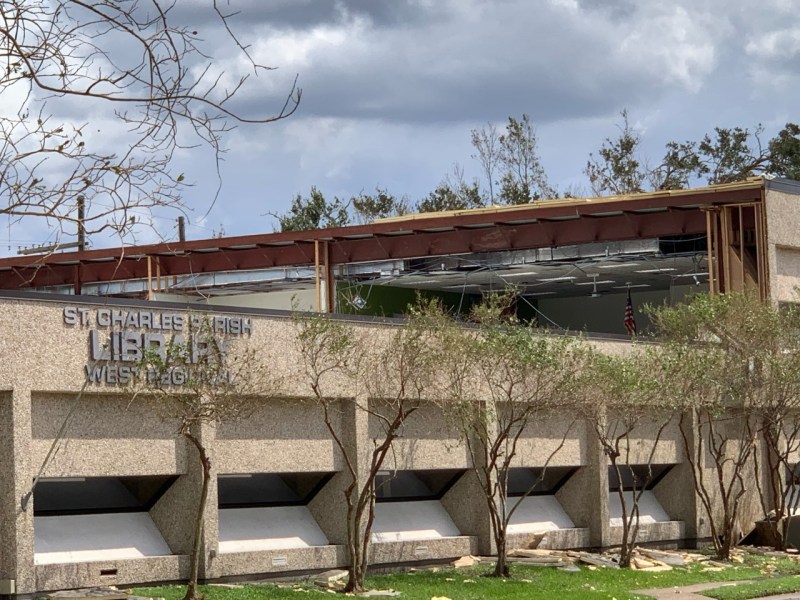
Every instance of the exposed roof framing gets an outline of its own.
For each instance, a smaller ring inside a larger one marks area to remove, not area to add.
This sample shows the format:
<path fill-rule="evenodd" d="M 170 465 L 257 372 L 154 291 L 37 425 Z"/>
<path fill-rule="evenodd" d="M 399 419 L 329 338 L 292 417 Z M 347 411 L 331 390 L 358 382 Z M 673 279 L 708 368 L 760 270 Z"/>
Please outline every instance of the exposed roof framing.
<path fill-rule="evenodd" d="M 147 278 L 157 270 L 159 276 L 165 276 L 315 264 L 315 244 L 327 244 L 329 265 L 453 254 L 553 247 L 601 241 L 616 241 L 706 232 L 706 220 L 703 209 L 711 206 L 761 201 L 765 182 L 759 178 L 745 182 L 686 190 L 601 198 L 535 202 L 528 205 L 488 208 L 457 212 L 422 214 L 383 220 L 371 224 L 297 232 L 275 233 L 61 253 L 0 259 L 0 288 L 22 288 L 74 284 L 79 290 L 81 283 Z"/>

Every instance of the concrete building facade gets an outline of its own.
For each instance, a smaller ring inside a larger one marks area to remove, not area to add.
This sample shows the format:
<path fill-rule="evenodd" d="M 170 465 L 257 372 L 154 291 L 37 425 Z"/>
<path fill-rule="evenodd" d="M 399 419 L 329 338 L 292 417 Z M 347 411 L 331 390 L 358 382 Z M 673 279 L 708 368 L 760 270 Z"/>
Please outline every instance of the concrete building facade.
<path fill-rule="evenodd" d="M 0 594 L 20 594 L 97 585 L 127 585 L 187 578 L 193 524 L 199 499 L 201 473 L 194 449 L 176 434 L 176 424 L 132 400 L 125 381 L 142 345 L 167 343 L 199 315 L 208 315 L 223 331 L 268 355 L 272 372 L 284 378 L 280 394 L 259 397 L 259 407 L 247 419 L 200 427 L 198 432 L 212 459 L 211 495 L 203 517 L 202 580 L 332 568 L 347 564 L 342 456 L 328 434 L 318 408 L 298 371 L 297 331 L 287 311 L 265 309 L 252 290 L 238 307 L 234 301 L 197 303 L 196 299 L 153 289 L 152 277 L 147 284 L 150 300 L 31 291 L 5 291 L 0 296 L 0 340 L 4 357 L 0 370 Z M 377 504 L 371 561 L 376 566 L 492 552 L 490 521 L 464 445 L 431 398 L 406 424 L 386 467 L 388 483 Z M 793 302 L 800 280 L 800 216 L 797 184 L 761 182 L 708 194 L 708 204 L 696 201 L 665 213 L 703 210 L 703 229 L 708 237 L 706 284 L 714 291 L 752 288 L 776 302 Z M 567 548 L 605 547 L 620 542 L 620 506 L 610 491 L 608 461 L 587 426 L 572 427 L 539 493 L 526 498 L 510 528 L 512 546 L 540 538 L 540 547 Z M 692 486 L 681 434 L 674 428 L 665 433 L 652 462 L 660 467 L 659 475 L 643 496 L 641 541 L 688 543 L 709 533 Z M 538 474 L 566 417 L 557 414 L 528 428 L 522 441 L 514 478 L 522 484 Z M 353 400 L 360 391 L 342 388 L 336 417 L 350 447 L 358 455 L 380 438 L 380 428 Z M 29 265 L 0 260 L 0 276 L 39 290 L 55 285 L 69 259 L 56 256 L 39 283 Z M 640 227 L 652 206 L 634 202 L 593 217 L 625 220 L 627 207 Z M 387 335 L 399 322 L 361 318 L 357 325 L 377 337 Z M 629 338 L 605 334 L 592 341 L 607 352 L 621 352 L 630 346 Z M 321 278 L 319 256 L 315 257 L 317 284 L 333 281 L 331 264 Z M 578 230 L 567 239 L 582 244 L 596 243 Z M 649 232 L 633 228 L 624 239 L 635 241 Z M 685 236 L 701 225 L 691 220 L 680 225 Z M 744 517 L 750 522 L 760 517 L 752 501 Z M 686 282 L 680 281 L 666 293 L 672 296 Z M 590 263 L 600 268 L 607 264 L 601 256 Z M 627 269 L 634 274 L 633 257 L 627 256 Z M 397 236 L 413 227 L 400 223 Z M 81 287 L 90 285 L 72 272 Z M 640 451 L 648 451 L 645 433 Z M 90 255 L 97 265 L 106 258 Z M 531 277 L 536 266 L 525 263 Z M 692 256 L 689 267 L 702 263 Z"/>
<path fill-rule="evenodd" d="M 185 579 L 200 488 L 200 467 L 194 448 L 176 434 L 176 424 L 134 400 L 124 384 L 124 352 L 135 352 L 121 341 L 120 354 L 95 361 L 98 340 L 126 331 L 132 339 L 153 331 L 168 335 L 181 316 L 197 315 L 196 308 L 178 305 L 29 294 L 0 298 L 0 318 L 5 356 L 0 372 L 4 390 L 0 396 L 2 443 L 0 578 L 5 591 L 19 594 L 103 584 L 121 585 Z M 259 408 L 245 420 L 202 426 L 199 435 L 210 452 L 213 467 L 210 499 L 204 515 L 202 579 L 333 568 L 347 563 L 342 457 L 327 432 L 320 412 L 297 368 L 301 363 L 296 344 L 296 327 L 286 315 L 243 310 L 211 314 L 215 319 L 246 323 L 247 346 L 263 349 L 275 373 L 287 375 L 281 396 L 259 398 Z M 492 552 L 491 532 L 485 504 L 464 445 L 432 399 L 408 420 L 385 468 L 398 492 L 378 501 L 371 556 L 374 564 L 404 563 Z M 544 492 L 526 499 L 510 529 L 512 544 L 523 544 L 544 533 L 543 547 L 594 547 L 612 545 L 619 535 L 603 452 L 582 425 L 573 428 L 548 467 L 553 473 Z M 645 526 L 649 539 L 676 541 L 693 535 L 697 517 L 679 469 L 671 469 L 652 491 L 651 522 Z M 374 417 L 355 407 L 354 390 L 341 389 L 337 420 L 356 456 L 379 440 L 382 432 Z M 563 416 L 530 427 L 519 447 L 519 471 L 541 468 L 565 428 Z M 676 429 L 664 437 L 656 462 L 670 466 L 683 461 Z M 362 323 L 374 337 L 385 335 L 398 324 Z M 612 352 L 630 344 L 625 341 L 598 342 Z M 134 314 L 139 325 L 119 326 Z M 99 376 L 98 363 L 109 369 Z"/>

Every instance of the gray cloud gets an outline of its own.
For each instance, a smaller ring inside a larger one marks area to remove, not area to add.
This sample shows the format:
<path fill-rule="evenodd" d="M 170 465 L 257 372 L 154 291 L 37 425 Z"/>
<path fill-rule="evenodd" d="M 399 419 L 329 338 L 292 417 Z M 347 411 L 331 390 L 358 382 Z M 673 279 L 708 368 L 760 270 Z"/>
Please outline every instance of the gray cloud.
<path fill-rule="evenodd" d="M 207 223 L 210 228 L 224 223 L 227 234 L 269 229 L 264 213 L 284 211 L 292 196 L 317 184 L 328 195 L 346 196 L 381 185 L 417 200 L 427 194 L 456 161 L 465 165 L 468 177 L 478 172 L 470 158 L 469 129 L 490 121 L 502 124 L 509 115 L 531 114 L 540 134 L 542 160 L 553 181 L 561 187 L 584 181 L 582 172 L 588 153 L 597 149 L 605 136 L 613 136 L 619 111 L 627 107 L 642 136 L 647 156 L 657 161 L 667 140 L 698 139 L 715 126 L 752 126 L 763 121 L 770 136 L 788 120 L 797 121 L 800 102 L 800 34 L 793 28 L 797 0 L 538 0 L 231 0 L 230 8 L 240 12 L 230 23 L 259 62 L 279 68 L 251 79 L 233 106 L 248 115 L 270 114 L 280 105 L 296 73 L 305 92 L 299 112 L 287 122 L 259 127 L 241 127 L 228 139 L 223 192 Z M 196 28 L 224 84 L 232 85 L 240 74 L 252 72 L 210 10 L 208 0 L 180 0 L 173 10 L 175 21 Z M 216 188 L 208 167 L 188 151 L 176 167 L 199 185 L 188 194 L 201 216 Z M 81 102 L 63 108 L 85 120 L 87 111 Z"/>

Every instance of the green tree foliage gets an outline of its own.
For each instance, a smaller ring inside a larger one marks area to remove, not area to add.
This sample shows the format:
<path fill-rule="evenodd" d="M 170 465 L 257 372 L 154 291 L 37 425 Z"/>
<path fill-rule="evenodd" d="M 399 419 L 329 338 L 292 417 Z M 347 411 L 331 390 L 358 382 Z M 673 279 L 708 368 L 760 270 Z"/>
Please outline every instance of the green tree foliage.
<path fill-rule="evenodd" d="M 622 118 L 622 124 L 618 126 L 621 134 L 616 138 L 606 138 L 598 152 L 598 157 L 591 153 L 584 171 L 588 178 L 592 191 L 597 195 L 609 194 L 616 195 L 644 192 L 644 184 L 647 179 L 647 172 L 638 158 L 639 147 L 641 143 L 640 137 L 630 125 L 627 110 L 623 110 L 620 114 Z"/>
<path fill-rule="evenodd" d="M 375 518 L 375 506 L 379 472 L 387 468 L 394 468 L 393 442 L 402 435 L 403 428 L 420 406 L 425 390 L 430 389 L 431 379 L 435 371 L 428 330 L 413 320 L 405 327 L 396 328 L 385 336 L 377 336 L 348 323 L 323 316 L 309 317 L 295 314 L 294 319 L 302 362 L 298 377 L 308 388 L 322 412 L 325 426 L 340 454 L 343 465 L 339 476 L 344 479 L 342 499 L 346 508 L 347 552 L 349 560 L 348 581 L 344 589 L 347 593 L 363 591 L 370 554 L 371 531 Z M 354 409 L 367 415 L 375 425 L 369 451 L 361 453 L 358 444 L 352 444 L 352 435 L 343 424 L 341 397 L 343 391 L 351 395 Z"/>
<path fill-rule="evenodd" d="M 622 536 L 620 542 L 620 567 L 629 567 L 639 531 L 639 505 L 644 492 L 655 477 L 654 465 L 664 432 L 676 421 L 675 412 L 662 393 L 664 371 L 661 367 L 661 355 L 657 347 L 635 348 L 627 355 L 609 355 L 595 350 L 591 352 L 588 363 L 577 376 L 582 392 L 576 411 L 594 434 L 618 483 L 615 490 L 621 509 Z M 634 465 L 645 467 L 639 475 L 634 475 Z M 624 481 L 631 479 L 633 489 L 625 489 Z"/>
<path fill-rule="evenodd" d="M 421 213 L 471 209 L 483 206 L 483 200 L 477 187 L 477 184 L 458 188 L 454 188 L 445 183 L 442 183 L 426 197 L 418 203 L 416 207 L 417 211 Z"/>
<path fill-rule="evenodd" d="M 558 198 L 558 191 L 549 184 L 538 153 L 538 142 L 533 124 L 526 113 L 519 119 L 509 117 L 504 130 L 501 134 L 494 124 L 489 123 L 478 129 L 471 130 L 471 142 L 476 152 L 471 157 L 479 162 L 486 183 L 487 199 L 490 204 L 500 203 L 514 205 L 525 204 L 538 199 Z"/>
<path fill-rule="evenodd" d="M 384 189 L 376 187 L 374 194 L 366 194 L 362 192 L 358 195 L 351 198 L 350 205 L 352 206 L 356 221 L 360 223 L 368 223 L 383 218 L 395 216 L 402 216 L 410 211 L 407 197 L 405 196 L 398 198 Z"/>
<path fill-rule="evenodd" d="M 739 127 L 729 128 L 715 128 L 713 134 L 704 136 L 697 146 L 697 152 L 699 165 L 694 173 L 699 177 L 705 177 L 709 184 L 728 183 L 763 174 L 767 174 L 796 179 L 800 176 L 800 127 L 793 123 L 787 123 L 783 129 L 764 146 L 762 140 L 763 128 L 760 124 L 753 130 Z"/>
<path fill-rule="evenodd" d="M 483 191 L 479 179 L 466 180 L 462 168 L 456 164 L 435 189 L 411 207 L 406 196 L 398 197 L 377 186 L 373 194 L 360 193 L 346 202 L 338 198 L 327 201 L 321 191 L 312 186 L 309 197 L 298 194 L 285 214 L 275 215 L 283 232 L 349 225 L 352 221 L 366 223 L 382 218 L 406 214 L 411 211 L 432 212 L 472 209 L 496 203 L 512 205 L 526 204 L 534 200 L 560 197 L 558 191 L 549 184 L 538 153 L 536 132 L 529 116 L 524 113 L 519 120 L 510 116 L 501 134 L 492 123 L 471 131 L 471 141 L 485 181 Z M 765 146 L 761 140 L 763 128 L 716 128 L 699 141 L 667 142 L 662 159 L 652 169 L 641 153 L 642 138 L 631 124 L 628 110 L 622 110 L 618 137 L 605 139 L 597 153 L 591 153 L 584 170 L 594 195 L 639 193 L 648 190 L 669 190 L 684 189 L 702 179 L 711 185 L 738 181 L 754 175 L 767 174 L 800 179 L 800 125 L 789 123 Z M 586 195 L 583 189 L 565 191 L 564 197 L 580 197 Z"/>
<path fill-rule="evenodd" d="M 671 141 L 666 144 L 666 151 L 661 163 L 650 171 L 647 175 L 653 190 L 671 190 L 688 188 L 692 179 L 696 174 L 704 173 L 706 169 L 697 152 L 697 146 L 695 142 L 687 141 L 682 143 Z"/>
<path fill-rule="evenodd" d="M 346 226 L 350 223 L 350 217 L 347 211 L 348 205 L 338 198 L 334 197 L 333 201 L 328 201 L 316 186 L 312 186 L 309 197 L 304 197 L 298 193 L 294 198 L 288 212 L 282 215 L 274 215 L 278 220 L 281 232 L 311 230 L 321 228 Z"/>
<path fill-rule="evenodd" d="M 451 174 L 446 175 L 437 187 L 416 205 L 416 210 L 421 213 L 458 210 L 462 210 L 481 207 L 485 205 L 485 201 L 480 192 L 479 181 L 467 182 L 464 177 L 463 169 L 456 163 Z"/>
<path fill-rule="evenodd" d="M 522 325 L 511 313 L 514 294 L 501 294 L 490 298 L 471 313 L 475 328 L 465 328 L 434 305 L 427 306 L 427 327 L 435 334 L 434 349 L 438 374 L 436 396 L 442 398 L 442 406 L 448 418 L 459 431 L 468 452 L 489 513 L 492 534 L 498 557 L 491 576 L 508 577 L 507 548 L 508 525 L 521 502 L 535 487 L 536 482 L 519 498 L 508 498 L 509 471 L 524 457 L 519 442 L 525 431 L 544 419 L 552 419 L 547 433 L 558 441 L 549 455 L 535 457 L 536 463 L 547 467 L 563 446 L 572 428 L 571 411 L 564 409 L 571 402 L 576 372 L 580 370 L 583 353 L 578 338 L 550 335 L 545 331 Z"/>
<path fill-rule="evenodd" d="M 521 119 L 509 118 L 504 133 L 498 137 L 498 156 L 502 171 L 500 182 L 500 198 L 504 204 L 516 205 L 528 203 L 533 200 L 555 198 L 559 195 L 549 184 L 538 153 L 538 142 L 533 124 L 527 114 L 523 114 Z"/>
<path fill-rule="evenodd" d="M 798 502 L 798 489 L 787 481 L 800 446 L 800 311 L 793 307 L 779 309 L 748 294 L 696 295 L 691 302 L 652 310 L 652 319 L 671 362 L 672 376 L 665 381 L 664 392 L 683 412 L 680 423 L 688 461 L 692 468 L 696 492 L 704 508 L 717 555 L 726 560 L 738 539 L 739 519 L 748 491 L 756 489 L 765 513 L 774 511 L 776 518 L 770 521 L 780 545 L 784 545 L 787 521 L 782 520 Z"/>
<path fill-rule="evenodd" d="M 701 162 L 709 184 L 717 184 L 728 183 L 741 180 L 764 171 L 770 161 L 762 146 L 760 137 L 764 129 L 760 125 L 753 131 L 739 127 L 731 128 L 715 128 L 713 135 L 706 134 L 698 145 Z"/>
<path fill-rule="evenodd" d="M 654 190 L 687 189 L 694 181 L 702 180 L 711 185 L 740 181 L 752 176 L 768 174 L 792 178 L 800 178 L 800 126 L 789 122 L 766 146 L 762 142 L 763 126 L 752 129 L 738 127 L 726 128 L 717 127 L 699 141 L 669 142 L 665 145 L 665 153 L 658 165 L 650 169 L 641 155 L 641 138 L 630 125 L 627 111 L 623 109 L 619 137 L 605 140 L 597 155 L 591 154 L 584 171 L 595 194 L 627 194 L 645 191 L 645 182 Z"/>
<path fill-rule="evenodd" d="M 796 180 L 800 180 L 800 126 L 793 123 L 787 123 L 777 136 L 770 141 L 768 146 L 769 154 L 769 172 L 781 176 Z"/>
<path fill-rule="evenodd" d="M 186 342 L 174 342 L 165 347 L 154 346 L 144 352 L 130 383 L 132 402 L 143 402 L 164 419 L 177 425 L 177 434 L 189 442 L 196 451 L 201 470 L 201 487 L 193 529 L 189 537 L 192 541 L 189 578 L 184 600 L 203 600 L 203 595 L 197 588 L 202 551 L 204 514 L 208 499 L 211 479 L 211 456 L 202 433 L 203 428 L 248 417 L 258 406 L 257 397 L 272 396 L 282 387 L 282 379 L 274 376 L 256 351 L 241 339 L 215 332 L 209 316 L 204 316 L 199 319 L 199 325 L 192 325 Z M 194 321 L 188 314 L 185 322 Z M 179 375 L 180 386 L 174 383 Z"/>

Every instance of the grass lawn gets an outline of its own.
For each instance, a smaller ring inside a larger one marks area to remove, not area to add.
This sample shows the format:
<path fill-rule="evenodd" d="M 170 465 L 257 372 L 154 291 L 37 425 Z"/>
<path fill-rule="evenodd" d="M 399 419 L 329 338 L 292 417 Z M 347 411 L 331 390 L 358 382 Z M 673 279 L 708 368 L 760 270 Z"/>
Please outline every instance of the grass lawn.
<path fill-rule="evenodd" d="M 704 571 L 701 564 L 666 572 L 651 573 L 620 569 L 589 569 L 582 565 L 580 573 L 561 572 L 552 568 L 512 565 L 513 579 L 501 580 L 481 576 L 488 570 L 487 566 L 455 570 L 443 568 L 437 571 L 424 570 L 368 577 L 367 584 L 370 589 L 393 589 L 402 592 L 401 598 L 407 600 L 429 600 L 437 596 L 457 600 L 481 600 L 489 598 L 518 599 L 552 598 L 627 599 L 646 598 L 630 593 L 633 589 L 666 588 L 706 582 L 764 578 L 767 573 L 775 577 L 800 574 L 800 562 L 793 559 L 780 559 L 749 555 L 743 565 L 736 565 L 720 571 Z M 239 600 L 296 599 L 306 597 L 331 597 L 332 593 L 304 583 L 250 584 L 237 588 L 209 586 L 202 587 L 207 600 Z M 162 597 L 168 600 L 181 600 L 185 589 L 181 585 L 137 589 L 135 593 L 146 596 Z M 745 585 L 718 591 L 726 593 L 741 593 Z M 752 596 L 718 595 L 717 598 L 743 598 Z M 785 578 L 785 583 L 800 582 L 800 578 Z M 770 579 L 763 583 L 774 583 L 780 580 Z"/>
<path fill-rule="evenodd" d="M 703 593 L 706 595 L 721 600 L 743 600 L 761 597 L 766 595 L 781 594 L 800 591 L 800 577 L 794 576 L 775 579 L 768 579 L 751 583 L 745 583 L 729 588 L 723 588 Z"/>

